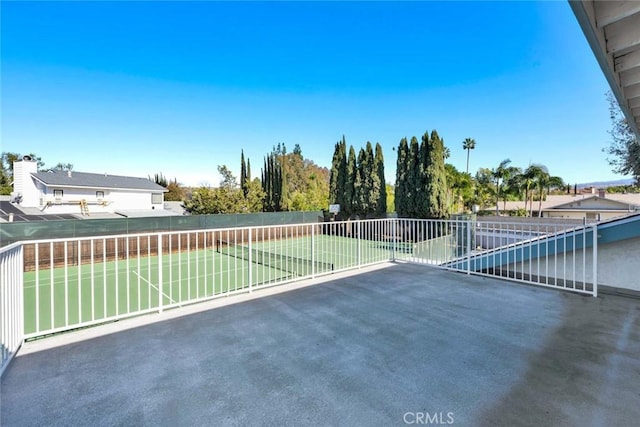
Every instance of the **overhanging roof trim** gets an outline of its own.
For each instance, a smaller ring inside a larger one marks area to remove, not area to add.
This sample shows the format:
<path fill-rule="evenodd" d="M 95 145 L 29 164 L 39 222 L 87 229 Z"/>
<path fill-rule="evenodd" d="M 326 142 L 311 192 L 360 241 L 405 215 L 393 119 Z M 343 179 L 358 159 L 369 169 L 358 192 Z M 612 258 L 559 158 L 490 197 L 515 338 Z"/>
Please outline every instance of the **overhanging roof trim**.
<path fill-rule="evenodd" d="M 31 176 L 48 187 L 73 188 L 87 189 L 87 188 L 103 190 L 103 189 L 112 190 L 142 191 L 167 192 L 168 190 L 152 181 L 148 179 L 142 178 L 78 172 L 72 172 L 70 177 L 66 171 L 53 171 L 51 172 L 42 172 L 32 173 Z"/>
<path fill-rule="evenodd" d="M 635 25 L 636 21 L 640 22 L 640 14 L 637 1 L 621 1 L 611 2 L 587 0 L 569 0 L 570 6 L 605 76 L 620 107 L 636 137 L 640 139 L 640 116 L 631 105 L 636 103 L 640 93 L 636 93 L 635 84 L 622 79 L 620 73 L 640 66 L 640 29 Z M 605 27 L 613 30 L 610 39 Z M 596 2 L 598 7 L 598 14 L 596 14 Z"/>

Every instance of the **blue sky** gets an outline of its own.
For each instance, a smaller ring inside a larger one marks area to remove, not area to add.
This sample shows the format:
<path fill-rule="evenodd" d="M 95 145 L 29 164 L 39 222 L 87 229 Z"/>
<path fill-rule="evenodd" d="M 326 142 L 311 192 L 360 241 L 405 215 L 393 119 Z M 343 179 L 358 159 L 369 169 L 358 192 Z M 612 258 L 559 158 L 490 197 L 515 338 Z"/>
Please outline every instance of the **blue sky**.
<path fill-rule="evenodd" d="M 251 160 L 255 177 L 265 155 L 276 143 L 300 144 L 304 156 L 329 168 L 335 144 L 343 135 L 357 148 L 369 141 L 383 144 L 387 181 L 395 181 L 395 147 L 401 139 L 436 129 L 452 152 L 450 162 L 463 171 L 467 159 L 461 143 L 467 136 L 477 140 L 477 148 L 471 152 L 470 170 L 496 166 L 507 157 L 518 167 L 540 162 L 571 183 L 622 178 L 611 171 L 601 150 L 608 142 L 609 116 L 605 96 L 608 86 L 566 1 L 544 2 L 416 2 L 396 3 L 334 2 L 257 3 L 186 2 L 120 2 L 38 3 L 1 2 L 1 151 L 36 152 L 50 167 L 59 162 L 72 163 L 77 171 L 145 176 L 160 172 L 187 185 L 218 184 L 217 165 L 225 164 L 238 174 L 241 148 Z"/>

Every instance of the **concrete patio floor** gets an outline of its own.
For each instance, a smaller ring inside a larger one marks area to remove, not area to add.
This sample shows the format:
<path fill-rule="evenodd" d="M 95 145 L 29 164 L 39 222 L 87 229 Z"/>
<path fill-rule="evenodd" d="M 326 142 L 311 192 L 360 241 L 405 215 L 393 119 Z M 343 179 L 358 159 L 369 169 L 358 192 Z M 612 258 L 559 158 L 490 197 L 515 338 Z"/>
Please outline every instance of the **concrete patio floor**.
<path fill-rule="evenodd" d="M 593 298 L 413 265 L 399 264 L 384 268 L 238 303 L 39 351 L 33 349 L 42 343 L 27 344 L 2 377 L 0 422 L 4 426 L 39 425 L 150 425 L 299 425 L 384 426 L 441 422 L 457 425 L 512 426 L 562 425 L 567 426 L 636 425 L 640 417 L 640 300 L 607 295 Z"/>

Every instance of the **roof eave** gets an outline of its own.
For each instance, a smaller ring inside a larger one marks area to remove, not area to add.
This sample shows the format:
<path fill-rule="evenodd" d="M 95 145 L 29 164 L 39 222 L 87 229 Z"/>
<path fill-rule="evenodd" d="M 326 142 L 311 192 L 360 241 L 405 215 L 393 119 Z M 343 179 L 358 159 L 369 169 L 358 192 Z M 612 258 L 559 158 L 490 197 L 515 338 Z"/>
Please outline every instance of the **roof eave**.
<path fill-rule="evenodd" d="M 638 139 L 640 139 L 640 131 L 639 124 L 632 113 L 622 89 L 619 78 L 616 73 L 614 64 L 613 57 L 607 54 L 607 48 L 604 33 L 597 30 L 597 26 L 595 20 L 595 11 L 593 8 L 593 1 L 575 0 L 569 0 L 570 6 L 595 56 L 597 61 L 605 76 L 621 110 L 627 119 L 630 127 Z M 587 3 L 590 7 L 587 11 Z"/>
<path fill-rule="evenodd" d="M 169 192 L 169 190 L 163 187 L 156 189 L 143 188 L 127 187 L 120 187 L 98 186 L 94 186 L 75 184 L 77 185 L 63 184 L 58 184 L 48 183 L 44 181 L 34 174 L 32 172 L 31 176 L 38 181 L 47 187 L 68 188 L 90 189 L 105 190 L 111 190 L 134 191 L 141 191 L 156 192 L 161 191 L 164 193 Z"/>

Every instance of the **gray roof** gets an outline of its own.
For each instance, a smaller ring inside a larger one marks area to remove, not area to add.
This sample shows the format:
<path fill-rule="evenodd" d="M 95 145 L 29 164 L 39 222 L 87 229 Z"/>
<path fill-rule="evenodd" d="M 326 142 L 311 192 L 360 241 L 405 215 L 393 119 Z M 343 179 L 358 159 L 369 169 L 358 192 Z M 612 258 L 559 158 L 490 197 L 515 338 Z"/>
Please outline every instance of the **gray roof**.
<path fill-rule="evenodd" d="M 142 178 L 112 175 L 77 172 L 73 171 L 70 177 L 67 171 L 47 171 L 43 172 L 32 173 L 31 175 L 48 186 L 73 187 L 82 187 L 104 189 L 130 189 L 167 192 L 165 188 L 146 178 Z"/>

